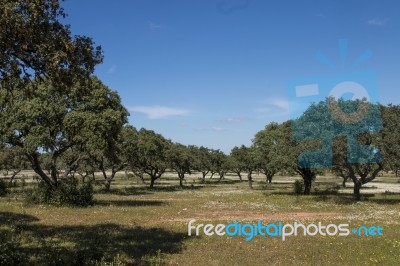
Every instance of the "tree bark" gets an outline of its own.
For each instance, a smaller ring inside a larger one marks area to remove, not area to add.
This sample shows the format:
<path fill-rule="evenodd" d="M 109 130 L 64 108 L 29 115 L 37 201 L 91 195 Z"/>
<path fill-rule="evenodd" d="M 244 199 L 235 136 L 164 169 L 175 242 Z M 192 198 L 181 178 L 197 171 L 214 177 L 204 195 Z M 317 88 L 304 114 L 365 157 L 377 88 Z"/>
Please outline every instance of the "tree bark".
<path fill-rule="evenodd" d="M 247 176 L 248 180 L 248 184 L 250 189 L 253 190 L 253 187 L 252 182 L 253 182 L 252 178 L 252 174 L 250 171 Z"/>
<path fill-rule="evenodd" d="M 304 195 L 309 195 L 311 192 L 312 181 L 311 177 L 305 177 L 304 179 L 303 177 L 304 185 Z"/>
<path fill-rule="evenodd" d="M 269 174 L 266 174 L 266 179 L 268 180 L 266 180 L 268 184 L 271 184 L 272 183 L 272 179 L 274 174 L 270 173 L 267 173 Z"/>
<path fill-rule="evenodd" d="M 356 201 L 360 201 L 361 199 L 360 189 L 362 185 L 362 184 L 359 179 L 358 181 L 354 183 L 354 191 L 353 189 L 354 199 Z"/>
<path fill-rule="evenodd" d="M 203 170 L 202 175 L 202 181 L 201 181 L 204 185 L 206 176 L 208 173 L 209 172 L 204 172 Z"/>
<path fill-rule="evenodd" d="M 110 191 L 111 181 L 112 180 L 107 179 L 104 181 L 105 191 L 108 192 Z"/>
<path fill-rule="evenodd" d="M 239 178 L 241 182 L 242 180 L 242 176 L 240 171 L 238 172 L 237 173 L 237 174 Z"/>
<path fill-rule="evenodd" d="M 150 176 L 151 180 L 150 181 L 150 188 L 153 188 L 154 187 L 154 183 L 156 178 L 154 176 Z"/>

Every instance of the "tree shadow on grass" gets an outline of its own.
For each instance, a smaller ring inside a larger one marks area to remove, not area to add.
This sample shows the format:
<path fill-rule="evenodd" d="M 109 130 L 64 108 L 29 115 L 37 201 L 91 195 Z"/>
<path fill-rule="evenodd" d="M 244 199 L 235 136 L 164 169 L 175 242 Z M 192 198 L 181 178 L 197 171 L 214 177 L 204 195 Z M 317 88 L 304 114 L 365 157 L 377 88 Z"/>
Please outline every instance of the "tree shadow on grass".
<path fill-rule="evenodd" d="M 130 207 L 134 207 L 153 206 L 160 206 L 167 203 L 162 201 L 154 200 L 96 200 L 94 205 L 107 206 L 113 206 Z"/>
<path fill-rule="evenodd" d="M 153 194 L 148 191 L 142 189 L 142 187 L 127 187 L 115 188 L 111 187 L 111 189 L 109 192 L 105 192 L 104 189 L 101 190 L 97 193 L 100 194 L 112 194 L 126 196 L 130 196 L 134 195 L 135 196 Z"/>
<path fill-rule="evenodd" d="M 12 213 L 0 212 L 3 221 L 24 221 L 28 223 L 18 232 L 12 233 L 20 235 L 21 243 L 14 251 L 24 258 L 24 264 L 33 265 L 94 265 L 102 259 L 107 262 L 112 262 L 119 254 L 120 260 L 130 265 L 149 265 L 151 257 L 161 252 L 161 254 L 170 253 L 179 253 L 182 248 L 182 244 L 187 234 L 166 230 L 162 228 L 127 227 L 111 223 L 86 226 L 56 226 L 42 225 L 29 222 L 38 220 L 36 217 L 28 215 L 21 215 Z"/>
<path fill-rule="evenodd" d="M 5 224 L 11 225 L 14 224 L 21 223 L 38 221 L 39 220 L 37 217 L 30 215 L 17 213 L 11 212 L 0 212 L 0 225 Z"/>

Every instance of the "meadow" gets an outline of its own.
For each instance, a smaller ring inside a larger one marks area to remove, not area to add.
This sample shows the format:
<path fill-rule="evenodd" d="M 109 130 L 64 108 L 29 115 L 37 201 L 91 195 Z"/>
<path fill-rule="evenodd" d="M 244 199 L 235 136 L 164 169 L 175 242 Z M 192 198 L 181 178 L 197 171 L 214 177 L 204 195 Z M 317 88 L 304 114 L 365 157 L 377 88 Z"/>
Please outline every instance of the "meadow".
<path fill-rule="evenodd" d="M 28 177 L 24 183 L 20 179 L 10 193 L 0 199 L 0 231 L 8 244 L 0 243 L 2 256 L 9 254 L 18 255 L 21 264 L 38 265 L 379 265 L 397 265 L 400 260 L 400 207 L 399 178 L 386 174 L 362 189 L 362 202 L 353 202 L 351 184 L 346 188 L 340 187 L 342 179 L 329 176 L 318 176 L 310 196 L 296 195 L 293 191 L 293 183 L 296 177 L 275 176 L 272 184 L 267 185 L 263 176 L 255 175 L 254 190 L 249 190 L 247 181 L 240 182 L 235 175 L 228 175 L 222 180 L 207 178 L 206 184 L 201 184 L 197 174 L 188 176 L 184 188 L 179 188 L 176 173 L 168 173 L 151 189 L 134 176 L 127 178 L 122 174 L 117 176 L 108 194 L 103 191 L 100 176 L 95 187 L 95 205 L 86 208 L 27 204 L 24 199 L 35 184 Z M 264 223 L 274 222 L 331 223 L 349 223 L 351 228 L 363 225 L 384 227 L 383 236 L 360 236 L 353 234 L 346 236 L 290 236 L 284 241 L 278 237 L 255 236 L 250 242 L 242 236 L 188 236 L 188 221 L 195 218 L 197 223 L 205 223 L 256 222 L 260 220 Z"/>

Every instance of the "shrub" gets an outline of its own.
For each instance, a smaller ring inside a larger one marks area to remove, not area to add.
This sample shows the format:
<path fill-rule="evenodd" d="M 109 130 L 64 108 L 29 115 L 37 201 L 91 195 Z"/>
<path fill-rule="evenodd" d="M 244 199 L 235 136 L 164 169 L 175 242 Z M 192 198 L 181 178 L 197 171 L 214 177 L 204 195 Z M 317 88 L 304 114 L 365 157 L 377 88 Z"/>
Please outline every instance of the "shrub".
<path fill-rule="evenodd" d="M 93 190 L 91 182 L 81 183 L 78 179 L 74 178 L 69 178 L 65 179 L 61 179 L 58 183 L 56 188 L 51 187 L 41 180 L 38 184 L 38 187 L 33 190 L 27 197 L 27 203 L 45 204 L 49 204 L 58 206 L 67 205 L 80 206 L 84 207 L 86 206 L 93 205 Z"/>
<path fill-rule="evenodd" d="M 302 194 L 304 190 L 303 182 L 299 180 L 296 180 L 294 183 L 293 189 L 295 194 L 298 195 Z"/>
<path fill-rule="evenodd" d="M 5 181 L 1 179 L 0 180 L 0 196 L 2 196 L 6 195 L 8 191 L 7 189 L 7 185 Z"/>

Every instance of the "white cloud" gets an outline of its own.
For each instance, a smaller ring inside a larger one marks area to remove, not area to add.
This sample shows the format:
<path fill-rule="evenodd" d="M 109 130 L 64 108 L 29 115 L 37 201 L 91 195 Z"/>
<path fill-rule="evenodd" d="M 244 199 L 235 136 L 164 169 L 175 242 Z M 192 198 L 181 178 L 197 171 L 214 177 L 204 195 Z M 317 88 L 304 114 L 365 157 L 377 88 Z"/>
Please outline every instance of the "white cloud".
<path fill-rule="evenodd" d="M 238 123 L 243 122 L 244 118 L 234 117 L 230 117 L 228 118 L 219 120 L 219 122 L 226 123 L 230 123 L 230 124 L 234 123 Z"/>
<path fill-rule="evenodd" d="M 264 102 L 265 106 L 264 106 L 255 110 L 258 112 L 272 112 L 277 111 L 289 113 L 289 103 L 287 99 L 281 98 L 270 98 Z"/>
<path fill-rule="evenodd" d="M 116 72 L 117 68 L 117 67 L 115 64 L 113 65 L 109 68 L 107 72 L 108 74 L 112 74 Z"/>
<path fill-rule="evenodd" d="M 148 119 L 155 119 L 166 118 L 174 116 L 183 116 L 187 115 L 191 112 L 190 111 L 186 109 L 169 107 L 157 106 L 138 106 L 134 107 L 128 109 L 131 111 L 134 112 L 142 113 L 146 115 Z"/>
<path fill-rule="evenodd" d="M 366 25 L 375 26 L 385 26 L 387 23 L 389 19 L 385 18 L 387 19 L 372 18 L 374 19 L 371 19 L 366 22 L 368 24 Z"/>
<path fill-rule="evenodd" d="M 271 118 L 276 117 L 288 117 L 289 115 L 289 103 L 288 99 L 282 98 L 271 98 L 264 101 L 263 100 L 263 104 L 258 108 L 257 108 L 253 110 L 258 113 L 262 113 L 263 116 L 267 116 Z"/>
<path fill-rule="evenodd" d="M 164 25 L 158 24 L 152 21 L 148 21 L 148 25 L 150 29 L 154 30 L 159 29 L 163 29 L 167 27 Z"/>
<path fill-rule="evenodd" d="M 215 132 L 219 132 L 217 133 L 221 132 L 224 132 L 226 130 L 224 128 L 218 127 L 212 127 L 212 131 Z"/>

